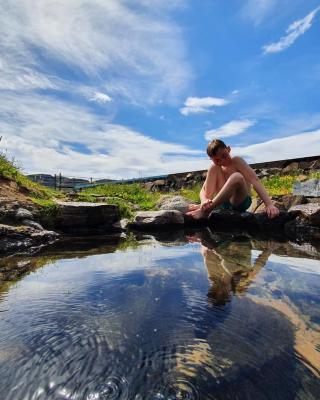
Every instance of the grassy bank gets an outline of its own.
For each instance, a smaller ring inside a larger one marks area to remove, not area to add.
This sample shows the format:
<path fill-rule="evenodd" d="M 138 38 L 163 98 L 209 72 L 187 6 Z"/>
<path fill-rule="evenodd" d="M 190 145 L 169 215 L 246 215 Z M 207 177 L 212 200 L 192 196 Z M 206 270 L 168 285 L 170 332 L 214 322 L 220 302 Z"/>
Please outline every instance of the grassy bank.
<path fill-rule="evenodd" d="M 14 160 L 9 160 L 7 155 L 3 151 L 0 155 L 0 177 L 6 179 L 16 182 L 20 189 L 24 189 L 27 194 L 32 198 L 41 200 L 49 200 L 58 197 L 65 197 L 62 193 L 46 187 L 30 180 L 26 176 L 22 174 L 18 165 Z"/>

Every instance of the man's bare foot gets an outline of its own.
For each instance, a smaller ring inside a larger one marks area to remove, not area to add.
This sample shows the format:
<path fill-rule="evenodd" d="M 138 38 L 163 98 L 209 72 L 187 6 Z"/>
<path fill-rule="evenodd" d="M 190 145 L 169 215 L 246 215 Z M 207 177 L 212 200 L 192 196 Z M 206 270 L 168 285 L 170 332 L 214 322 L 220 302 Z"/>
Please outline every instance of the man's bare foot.
<path fill-rule="evenodd" d="M 200 208 L 196 209 L 197 210 L 187 212 L 186 215 L 187 215 L 193 218 L 194 219 L 200 219 L 205 217 L 206 215 L 206 213 Z"/>
<path fill-rule="evenodd" d="M 198 209 L 201 207 L 201 204 L 189 204 L 188 208 L 188 212 L 197 210 Z"/>

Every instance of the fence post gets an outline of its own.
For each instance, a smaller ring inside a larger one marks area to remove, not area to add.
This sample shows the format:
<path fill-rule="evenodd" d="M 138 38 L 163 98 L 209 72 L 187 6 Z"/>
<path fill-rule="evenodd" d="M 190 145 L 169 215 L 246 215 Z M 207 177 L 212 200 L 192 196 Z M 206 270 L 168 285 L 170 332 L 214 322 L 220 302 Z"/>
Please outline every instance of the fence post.
<path fill-rule="evenodd" d="M 59 174 L 59 189 L 61 192 L 62 180 L 61 171 Z"/>

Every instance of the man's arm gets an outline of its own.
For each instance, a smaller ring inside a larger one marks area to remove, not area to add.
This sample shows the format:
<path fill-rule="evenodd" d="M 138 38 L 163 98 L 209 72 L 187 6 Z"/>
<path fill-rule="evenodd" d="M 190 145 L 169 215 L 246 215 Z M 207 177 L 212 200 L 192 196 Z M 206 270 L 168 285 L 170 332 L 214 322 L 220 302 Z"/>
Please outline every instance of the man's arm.
<path fill-rule="evenodd" d="M 252 168 L 240 157 L 234 157 L 233 159 L 235 167 L 242 173 L 246 180 L 251 183 L 253 187 L 256 191 L 264 203 L 266 207 L 266 212 L 269 218 L 273 218 L 279 214 L 278 208 L 273 205 L 272 201 L 263 185 Z"/>

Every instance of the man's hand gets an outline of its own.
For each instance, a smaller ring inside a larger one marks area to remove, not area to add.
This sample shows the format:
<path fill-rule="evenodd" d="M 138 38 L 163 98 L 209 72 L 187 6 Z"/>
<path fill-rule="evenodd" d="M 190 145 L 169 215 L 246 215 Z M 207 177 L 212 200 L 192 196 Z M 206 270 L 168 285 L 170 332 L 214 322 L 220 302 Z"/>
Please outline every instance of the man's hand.
<path fill-rule="evenodd" d="M 211 207 L 212 201 L 211 199 L 207 199 L 206 201 L 201 204 L 201 210 L 204 211 L 208 210 Z"/>
<path fill-rule="evenodd" d="M 265 210 L 269 219 L 270 217 L 271 219 L 279 215 L 279 209 L 275 206 L 273 204 L 269 204 L 271 205 L 266 206 Z"/>

